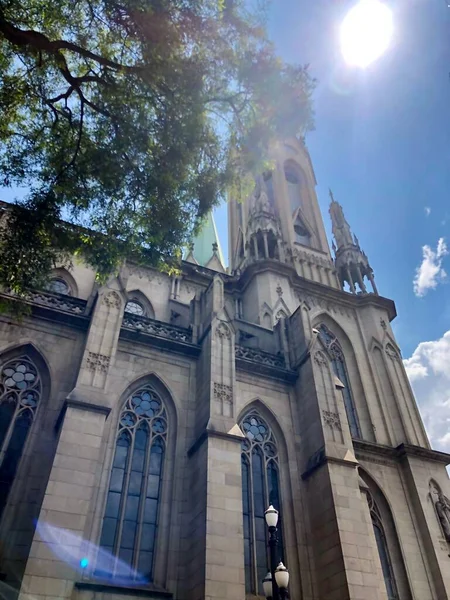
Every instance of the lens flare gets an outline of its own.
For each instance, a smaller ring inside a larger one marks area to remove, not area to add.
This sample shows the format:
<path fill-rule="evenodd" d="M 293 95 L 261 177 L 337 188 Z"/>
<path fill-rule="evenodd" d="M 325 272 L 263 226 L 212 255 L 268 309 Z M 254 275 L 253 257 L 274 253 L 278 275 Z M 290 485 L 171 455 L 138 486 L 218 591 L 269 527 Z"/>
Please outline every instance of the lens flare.
<path fill-rule="evenodd" d="M 55 556 L 76 570 L 81 571 L 95 565 L 90 576 L 93 580 L 113 582 L 139 586 L 148 583 L 148 579 L 126 563 L 102 548 L 88 541 L 71 531 L 57 527 L 47 523 L 39 521 L 36 526 L 40 539 L 47 544 Z"/>
<path fill-rule="evenodd" d="M 364 68 L 380 57 L 388 48 L 392 38 L 393 30 L 393 20 L 391 10 L 383 3 L 378 0 L 362 0 L 348 12 L 342 23 L 340 35 L 342 53 L 347 63 Z"/>

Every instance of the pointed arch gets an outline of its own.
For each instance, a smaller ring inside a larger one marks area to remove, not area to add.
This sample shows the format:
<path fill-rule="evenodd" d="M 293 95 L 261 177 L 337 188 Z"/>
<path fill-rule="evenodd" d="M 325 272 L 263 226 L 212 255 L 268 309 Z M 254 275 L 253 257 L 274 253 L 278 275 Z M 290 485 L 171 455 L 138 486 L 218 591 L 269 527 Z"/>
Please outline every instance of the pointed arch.
<path fill-rule="evenodd" d="M 144 316 L 148 318 L 155 319 L 155 312 L 153 308 L 152 304 L 145 294 L 141 291 L 136 289 L 131 291 L 127 292 L 127 302 L 125 306 L 125 313 L 133 314 L 137 316 Z"/>
<path fill-rule="evenodd" d="M 245 437 L 242 443 L 241 463 L 242 467 L 242 490 L 243 512 L 245 580 L 246 593 L 263 595 L 262 582 L 270 565 L 267 550 L 268 539 L 264 512 L 272 504 L 282 515 L 281 480 L 280 476 L 283 460 L 284 438 L 274 416 L 261 400 L 256 399 L 244 408 L 238 420 L 239 425 Z M 280 519 L 278 526 L 279 548 L 278 560 L 284 560 L 283 525 Z"/>
<path fill-rule="evenodd" d="M 50 378 L 49 371 L 46 361 L 32 343 L 26 343 L 8 349 L 0 354 L 0 519 L 6 506 L 17 475 L 20 470 L 25 448 L 28 442 L 30 433 L 43 402 L 48 398 L 50 391 Z"/>
<path fill-rule="evenodd" d="M 292 159 L 287 159 L 284 163 L 283 167 L 284 171 L 284 175 L 288 191 L 289 203 L 290 201 L 291 214 L 293 215 L 297 208 L 301 206 L 302 198 L 302 189 L 305 183 L 305 175 L 298 162 Z"/>
<path fill-rule="evenodd" d="M 47 290 L 51 292 L 66 294 L 77 298 L 79 294 L 77 284 L 73 276 L 67 268 L 63 267 L 59 267 L 52 270 L 49 281 L 47 285 Z M 64 291 L 64 284 L 66 288 Z"/>
<path fill-rule="evenodd" d="M 411 591 L 409 585 L 404 561 L 391 506 L 382 488 L 368 472 L 361 465 L 358 469 L 361 481 L 365 485 L 360 489 L 366 496 L 372 522 L 377 549 L 382 569 L 388 600 L 411 599 Z"/>
<path fill-rule="evenodd" d="M 265 302 L 261 306 L 259 313 L 259 323 L 264 327 L 271 329 L 273 328 L 273 312 L 270 306 Z"/>
<path fill-rule="evenodd" d="M 169 389 L 159 376 L 153 373 L 140 377 L 130 384 L 121 396 L 118 405 L 113 444 L 114 448 L 106 494 L 99 545 L 101 549 L 97 558 L 96 573 L 107 579 L 118 578 L 137 582 L 158 581 L 163 584 L 159 575 L 164 572 L 167 559 L 170 519 L 170 509 L 162 510 L 163 507 L 169 507 L 171 503 L 177 420 L 176 407 Z"/>
<path fill-rule="evenodd" d="M 335 374 L 344 386 L 342 391 L 350 432 L 353 438 L 362 438 L 361 429 L 358 415 L 354 399 L 354 393 L 352 388 L 346 360 L 346 354 L 354 358 L 353 348 L 341 329 L 339 337 L 335 332 L 337 328 L 332 326 L 331 329 L 328 324 L 331 319 L 327 316 L 321 315 L 315 319 L 315 327 L 319 332 L 319 339 L 330 355 L 332 367 Z M 344 339 L 347 347 L 347 353 L 344 352 L 343 343 Z"/>

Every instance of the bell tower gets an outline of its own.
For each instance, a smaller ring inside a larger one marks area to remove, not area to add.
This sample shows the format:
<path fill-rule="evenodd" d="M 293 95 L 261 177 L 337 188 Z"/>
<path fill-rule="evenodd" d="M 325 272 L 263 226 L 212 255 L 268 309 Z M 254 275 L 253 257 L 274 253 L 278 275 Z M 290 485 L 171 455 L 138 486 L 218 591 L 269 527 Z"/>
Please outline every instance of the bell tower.
<path fill-rule="evenodd" d="M 274 169 L 266 172 L 257 179 L 253 193 L 242 202 L 231 200 L 229 204 L 229 263 L 231 272 L 241 271 L 254 262 L 269 260 L 280 262 L 294 266 L 299 276 L 336 288 L 340 287 L 329 249 L 315 190 L 316 180 L 308 150 L 302 140 L 290 139 L 283 143 L 279 143 L 270 151 Z"/>

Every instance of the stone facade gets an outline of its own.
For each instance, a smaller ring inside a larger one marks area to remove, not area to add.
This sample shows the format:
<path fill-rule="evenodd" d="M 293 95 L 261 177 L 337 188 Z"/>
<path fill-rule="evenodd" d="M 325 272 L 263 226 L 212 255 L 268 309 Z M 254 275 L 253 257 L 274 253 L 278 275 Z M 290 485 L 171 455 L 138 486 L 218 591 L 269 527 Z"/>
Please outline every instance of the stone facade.
<path fill-rule="evenodd" d="M 430 448 L 390 324 L 396 314 L 393 302 L 366 289 L 363 278 L 374 279 L 366 258 L 344 218 L 345 240 L 336 235 L 339 270 L 330 254 L 314 189 L 316 180 L 304 144 L 292 140 L 276 151 L 274 172 L 259 179 L 253 195 L 242 204 L 230 202 L 230 270 L 206 268 L 189 258 L 176 278 L 130 263 L 103 287 L 96 287 L 94 271 L 76 263 L 70 273 L 61 268 L 54 273 L 67 284 L 67 293 L 29 292 L 30 315 L 17 322 L 6 316 L 0 317 L 0 483 L 3 487 L 0 522 L 0 589 L 3 597 L 42 600 L 118 600 L 141 597 L 183 600 L 242 600 L 260 595 L 259 577 L 267 568 L 260 505 L 274 502 L 280 508 L 282 555 L 290 573 L 290 597 L 295 600 L 445 600 L 450 598 L 450 485 L 445 467 L 450 457 Z M 21 414 L 28 418 L 27 433 L 11 446 Z M 16 468 L 4 470 L 7 460 L 11 465 L 16 451 Z"/>

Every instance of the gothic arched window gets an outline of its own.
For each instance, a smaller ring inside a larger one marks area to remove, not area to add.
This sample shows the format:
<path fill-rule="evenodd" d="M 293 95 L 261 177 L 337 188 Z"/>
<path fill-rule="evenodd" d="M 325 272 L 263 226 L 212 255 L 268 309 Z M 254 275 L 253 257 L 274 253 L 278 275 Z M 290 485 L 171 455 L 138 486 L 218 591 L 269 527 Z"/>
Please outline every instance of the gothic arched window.
<path fill-rule="evenodd" d="M 37 369 L 33 362 L 26 356 L 7 361 L 1 368 L 0 375 L 0 517 L 6 504 L 8 495 L 16 474 L 30 427 L 31 427 L 42 392 L 41 380 Z"/>
<path fill-rule="evenodd" d="M 140 579 L 152 580 L 156 545 L 162 476 L 168 427 L 166 410 L 160 397 L 149 384 L 140 388 L 128 398 L 120 416 L 101 536 L 100 545 L 112 557 L 111 562 L 107 567 L 102 565 L 100 574 L 113 578 L 118 575 L 132 579 Z"/>
<path fill-rule="evenodd" d="M 246 437 L 242 444 L 242 478 L 244 541 L 245 581 L 246 592 L 263 595 L 262 582 L 269 568 L 267 529 L 264 513 L 270 504 L 280 511 L 279 470 L 279 463 L 277 443 L 270 428 L 263 418 L 255 411 L 251 411 L 240 421 L 240 426 Z M 281 524 L 279 520 L 278 531 L 280 554 L 278 560 L 283 560 L 283 545 L 281 529 Z"/>
<path fill-rule="evenodd" d="M 374 532 L 379 556 L 386 588 L 388 600 L 398 600 L 398 594 L 388 546 L 379 508 L 369 490 L 365 491 L 369 507 Z"/>
<path fill-rule="evenodd" d="M 320 338 L 327 349 L 332 358 L 332 366 L 335 374 L 344 386 L 343 391 L 343 397 L 351 435 L 355 438 L 360 438 L 361 436 L 359 423 L 353 399 L 352 392 L 348 375 L 344 356 L 339 342 L 334 334 L 327 328 L 325 324 L 321 324 L 318 329 Z"/>
<path fill-rule="evenodd" d="M 292 215 L 298 209 L 301 204 L 301 196 L 302 178 L 300 170 L 292 163 L 289 162 L 285 164 L 284 169 L 285 179 L 287 184 L 289 201 Z"/>

